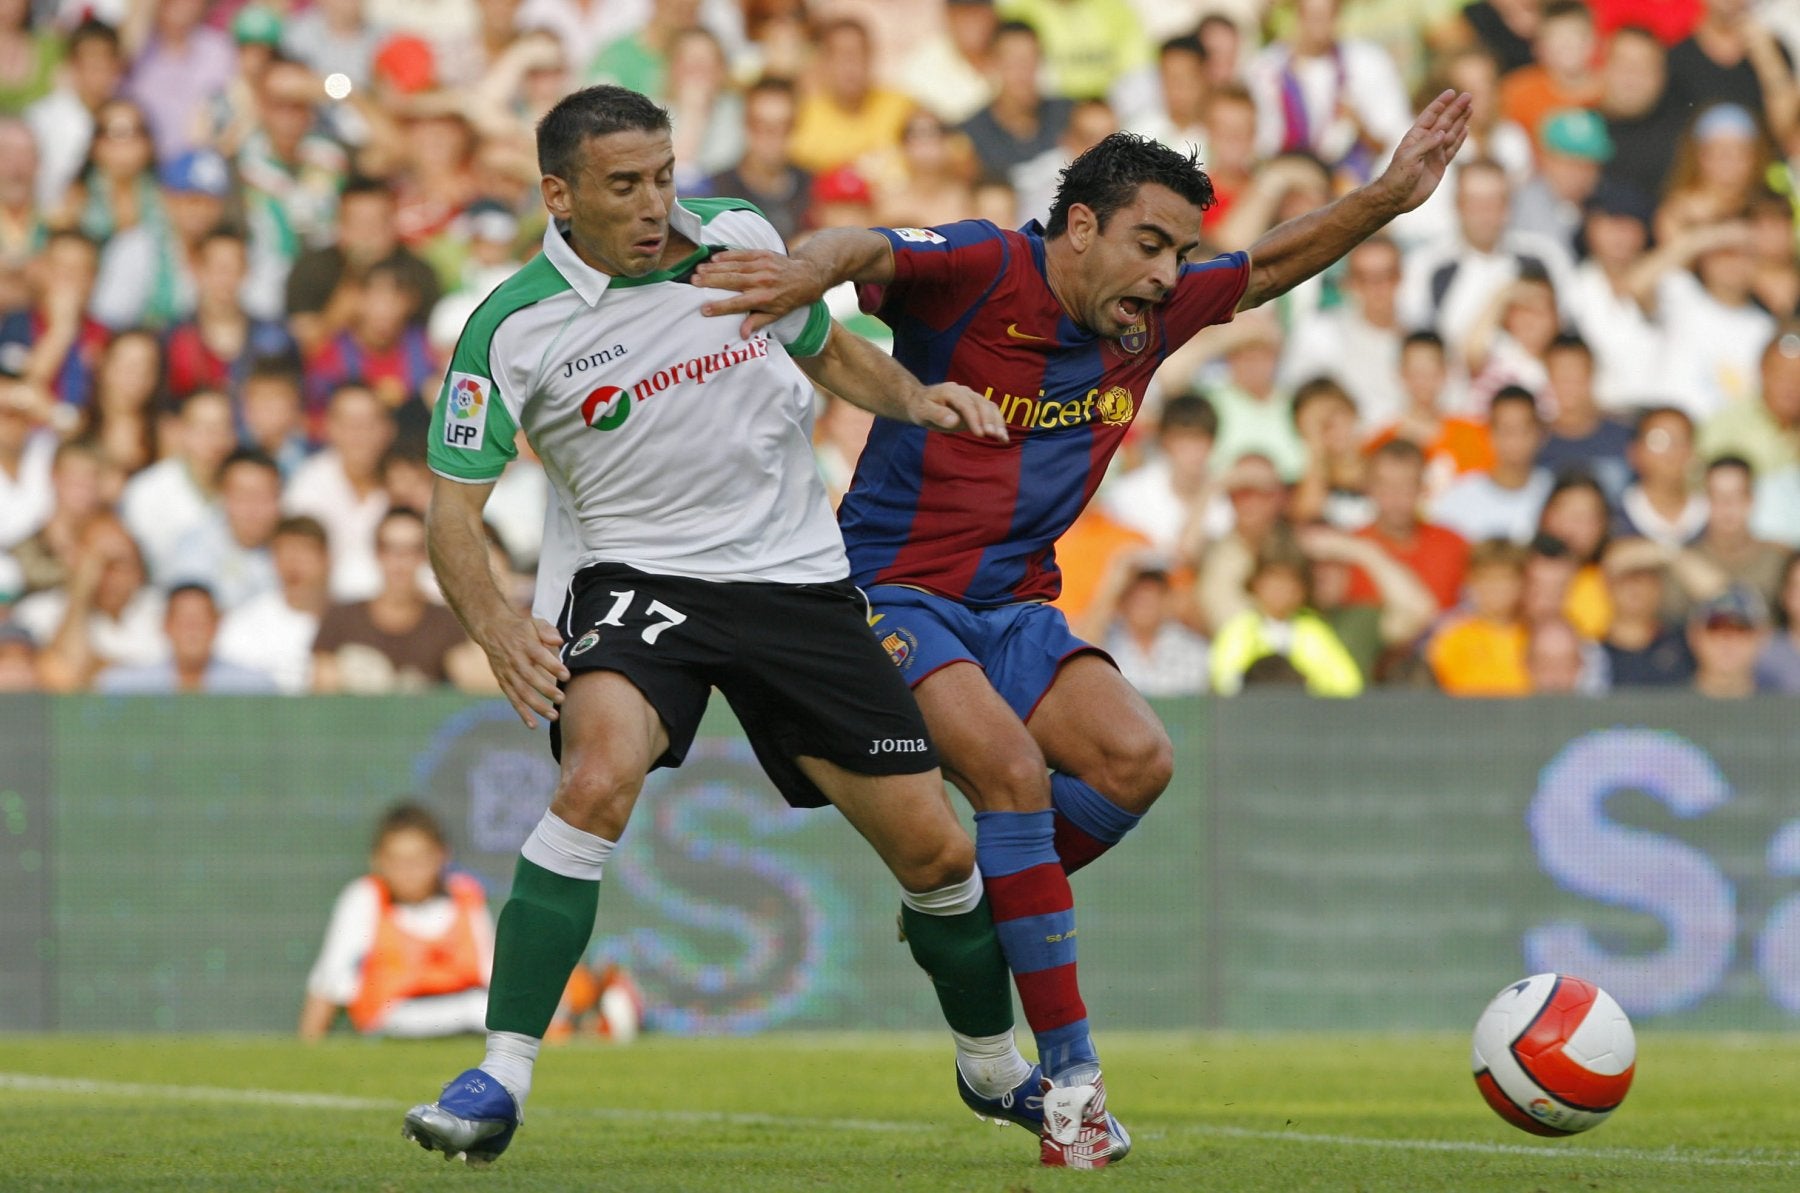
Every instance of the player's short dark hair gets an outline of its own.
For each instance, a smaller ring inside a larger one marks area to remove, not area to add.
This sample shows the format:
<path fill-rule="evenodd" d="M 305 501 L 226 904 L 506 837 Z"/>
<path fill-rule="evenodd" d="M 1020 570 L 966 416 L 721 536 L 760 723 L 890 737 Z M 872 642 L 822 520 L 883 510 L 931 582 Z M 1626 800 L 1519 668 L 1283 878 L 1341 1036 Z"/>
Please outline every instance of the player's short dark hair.
<path fill-rule="evenodd" d="M 273 475 L 279 480 L 280 470 L 275 460 L 265 452 L 255 447 L 238 447 L 226 456 L 219 469 L 219 474 L 221 478 L 234 467 L 247 466 L 262 469 Z"/>
<path fill-rule="evenodd" d="M 1682 408 L 1669 404 L 1657 404 L 1644 407 L 1638 412 L 1633 427 L 1633 439 L 1637 440 L 1643 437 L 1651 421 L 1657 418 L 1673 416 L 1683 424 L 1690 439 L 1695 435 L 1695 426 L 1693 418 Z"/>
<path fill-rule="evenodd" d="M 1565 331 L 1556 335 L 1546 349 L 1546 356 L 1560 352 L 1574 352 L 1580 354 L 1591 362 L 1593 358 L 1592 348 L 1582 336 L 1574 332 Z"/>
<path fill-rule="evenodd" d="M 1707 477 L 1718 471 L 1733 470 L 1742 471 L 1748 480 L 1754 480 L 1755 468 L 1746 457 L 1732 452 L 1715 457 L 1708 462 L 1705 471 Z"/>
<path fill-rule="evenodd" d="M 379 475 L 385 480 L 391 470 L 397 466 L 410 464 L 428 468 L 427 454 L 424 444 L 415 440 L 397 440 L 382 456 L 378 464 Z"/>
<path fill-rule="evenodd" d="M 870 32 L 866 24 L 853 16 L 845 15 L 838 15 L 819 21 L 813 32 L 813 41 L 815 45 L 821 45 L 834 34 L 845 32 L 852 32 L 860 38 L 866 49 L 872 45 Z"/>
<path fill-rule="evenodd" d="M 1544 7 L 1539 23 L 1563 17 L 1578 16 L 1589 24 L 1593 24 L 1593 17 L 1586 3 L 1581 0 L 1553 0 Z"/>
<path fill-rule="evenodd" d="M 242 230 L 228 220 L 215 225 L 204 233 L 199 242 L 199 247 L 203 250 L 216 241 L 229 241 L 247 250 L 248 246 L 248 239 Z"/>
<path fill-rule="evenodd" d="M 346 181 L 339 194 L 339 205 L 349 199 L 359 197 L 377 197 L 386 202 L 392 202 L 394 197 L 388 183 L 384 180 L 364 175 L 353 175 Z"/>
<path fill-rule="evenodd" d="M 1476 157 L 1460 165 L 1457 174 L 1457 185 L 1459 191 L 1466 182 L 1481 173 L 1488 173 L 1497 177 L 1510 188 L 1511 180 L 1504 166 L 1495 159 L 1486 157 Z"/>
<path fill-rule="evenodd" d="M 1208 28 L 1223 25 L 1231 29 L 1234 34 L 1242 35 L 1235 21 L 1217 12 L 1213 12 L 1202 18 L 1195 30 L 1196 38 Z"/>
<path fill-rule="evenodd" d="M 1158 423 L 1158 436 L 1167 434 L 1173 430 L 1189 431 L 1202 434 L 1212 439 L 1218 438 L 1219 417 L 1213 404 L 1203 396 L 1192 394 L 1180 394 L 1170 398 L 1164 403 Z"/>
<path fill-rule="evenodd" d="M 304 389 L 303 374 L 288 356 L 257 356 L 253 361 L 245 377 L 244 386 L 253 382 L 278 382 L 298 392 Z"/>
<path fill-rule="evenodd" d="M 98 241 L 74 227 L 65 227 L 50 231 L 45 242 L 46 249 L 59 243 L 67 242 L 79 244 L 98 257 L 102 247 Z"/>
<path fill-rule="evenodd" d="M 408 506 L 391 506 L 382 516 L 377 525 L 378 532 L 382 528 L 396 521 L 408 522 L 423 527 L 425 526 L 425 517 L 421 512 Z"/>
<path fill-rule="evenodd" d="M 71 56 L 82 46 L 90 42 L 104 44 L 116 54 L 123 52 L 121 39 L 116 27 L 88 16 L 78 23 L 68 34 L 65 45 L 65 56 Z"/>
<path fill-rule="evenodd" d="M 451 847 L 446 831 L 436 815 L 423 805 L 409 800 L 395 804 L 386 810 L 379 819 L 371 843 L 371 851 L 377 849 L 388 838 L 403 832 L 417 832 L 426 836 L 441 848 L 447 850 Z"/>
<path fill-rule="evenodd" d="M 997 45 L 1003 38 L 1011 36 L 1026 36 L 1035 44 L 1040 44 L 1041 40 L 1036 29 L 1028 23 L 1014 19 L 999 21 L 990 37 L 990 46 Z"/>
<path fill-rule="evenodd" d="M 1490 538 L 1477 543 L 1471 547 L 1468 564 L 1469 572 L 1482 567 L 1500 565 L 1522 572 L 1529 554 L 1527 548 L 1504 538 Z"/>
<path fill-rule="evenodd" d="M 1529 409 L 1535 421 L 1538 415 L 1538 407 L 1536 398 L 1529 390 L 1517 385 L 1508 385 L 1501 388 L 1491 399 L 1489 407 L 1489 421 L 1492 422 L 1494 412 L 1504 405 L 1523 405 Z"/>
<path fill-rule="evenodd" d="M 207 584 L 192 580 L 175 583 L 169 590 L 165 599 L 165 611 L 172 609 L 176 599 L 185 594 L 197 594 L 203 597 L 216 615 L 218 611 L 218 604 L 214 592 Z"/>
<path fill-rule="evenodd" d="M 1330 377 L 1321 375 L 1310 378 L 1296 389 L 1292 402 L 1291 417 L 1297 424 L 1303 408 L 1318 401 L 1337 401 L 1355 410 L 1355 401 L 1339 382 Z"/>
<path fill-rule="evenodd" d="M 1371 453 L 1371 461 L 1389 460 L 1407 464 L 1422 470 L 1426 464 L 1426 456 L 1422 448 L 1410 439 L 1396 437 L 1383 443 Z"/>
<path fill-rule="evenodd" d="M 329 551 L 329 536 L 322 523 L 317 519 L 308 515 L 286 516 L 278 522 L 272 538 L 291 537 L 305 538 L 315 543 L 323 550 Z"/>
<path fill-rule="evenodd" d="M 1446 346 L 1442 337 L 1435 331 L 1427 329 L 1421 329 L 1408 334 L 1403 338 L 1401 347 L 1403 352 L 1407 349 L 1418 346 L 1426 346 L 1434 350 L 1441 356 L 1446 354 Z"/>
<path fill-rule="evenodd" d="M 1216 203 L 1211 181 L 1199 165 L 1197 152 L 1181 153 L 1152 139 L 1125 131 L 1111 134 L 1078 156 L 1062 173 L 1044 234 L 1053 239 L 1066 231 L 1069 208 L 1078 202 L 1095 211 L 1102 232 L 1112 215 L 1130 203 L 1144 184 L 1160 184 L 1205 212 Z"/>
<path fill-rule="evenodd" d="M 1158 50 L 1159 59 L 1172 54 L 1187 54 L 1195 56 L 1204 62 L 1207 58 L 1207 53 L 1196 32 L 1171 38 L 1162 43 Z"/>
<path fill-rule="evenodd" d="M 588 139 L 627 131 L 664 132 L 672 128 L 668 112 L 642 94 L 616 85 L 604 84 L 583 88 L 564 97 L 540 120 L 535 134 L 540 173 L 572 182 L 578 172 L 576 157 Z"/>
<path fill-rule="evenodd" d="M 798 91 L 793 81 L 777 76 L 763 75 L 756 80 L 745 89 L 744 98 L 746 105 L 752 97 L 761 94 L 767 94 L 781 96 L 792 102 L 798 102 Z"/>

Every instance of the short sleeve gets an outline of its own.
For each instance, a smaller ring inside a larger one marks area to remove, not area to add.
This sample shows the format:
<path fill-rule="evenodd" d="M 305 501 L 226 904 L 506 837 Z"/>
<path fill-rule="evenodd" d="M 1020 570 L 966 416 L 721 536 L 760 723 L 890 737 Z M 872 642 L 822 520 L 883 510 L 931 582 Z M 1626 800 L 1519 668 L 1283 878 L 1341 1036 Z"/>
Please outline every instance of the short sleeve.
<path fill-rule="evenodd" d="M 910 317 L 939 332 L 951 326 L 979 299 L 990 290 L 1006 266 L 1009 248 L 1002 230 L 988 221 L 970 220 L 929 228 L 876 228 L 892 245 L 896 268 L 893 281 L 886 286 L 876 313 L 892 326 L 896 316 Z"/>
<path fill-rule="evenodd" d="M 455 349 L 450 370 L 432 410 L 426 461 L 433 472 L 454 481 L 475 484 L 496 482 L 518 452 L 514 442 L 517 428 L 495 384 L 488 361 L 491 332 L 483 336 L 472 320 Z"/>
<path fill-rule="evenodd" d="M 1165 335 L 1165 351 L 1173 351 L 1205 327 L 1230 321 L 1247 288 L 1251 263 L 1248 253 L 1240 251 L 1221 255 L 1205 262 L 1182 266 L 1173 294 L 1162 304 L 1162 319 Z"/>
<path fill-rule="evenodd" d="M 795 310 L 770 325 L 770 333 L 774 339 L 783 344 L 791 357 L 811 357 L 822 351 L 829 336 L 832 319 L 826 302 L 822 300 L 805 307 Z"/>

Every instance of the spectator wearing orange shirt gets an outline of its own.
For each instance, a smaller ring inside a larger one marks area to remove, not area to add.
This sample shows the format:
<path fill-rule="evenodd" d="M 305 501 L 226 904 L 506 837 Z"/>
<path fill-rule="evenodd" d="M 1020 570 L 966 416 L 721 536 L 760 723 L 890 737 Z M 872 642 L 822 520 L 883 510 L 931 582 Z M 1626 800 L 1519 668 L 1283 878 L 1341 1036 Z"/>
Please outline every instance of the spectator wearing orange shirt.
<path fill-rule="evenodd" d="M 1492 539 L 1475 546 L 1470 554 L 1468 580 L 1469 611 L 1445 623 L 1432 637 L 1425 654 L 1442 691 L 1455 696 L 1485 697 L 1522 696 L 1533 690 L 1526 665 L 1527 631 L 1521 618 L 1526 552 L 1523 548 L 1504 539 Z"/>
<path fill-rule="evenodd" d="M 1369 494 L 1375 510 L 1375 522 L 1359 534 L 1383 547 L 1390 556 L 1407 565 L 1432 593 L 1440 610 L 1452 608 L 1459 599 L 1469 560 L 1469 544 L 1453 531 L 1425 522 L 1419 515 L 1423 495 L 1424 453 L 1410 441 L 1396 440 L 1379 447 L 1370 461 Z M 1352 575 L 1345 604 L 1374 604 L 1380 601 L 1379 589 L 1365 572 L 1360 568 Z"/>
<path fill-rule="evenodd" d="M 1557 0 L 1547 5 L 1532 41 L 1533 64 L 1512 72 L 1501 83 L 1500 100 L 1504 114 L 1536 137 L 1540 122 L 1551 112 L 1561 108 L 1589 108 L 1599 103 L 1601 87 L 1594 63 L 1597 45 L 1592 12 L 1579 0 Z"/>
<path fill-rule="evenodd" d="M 1409 441 L 1423 452 L 1426 462 L 1424 486 L 1428 500 L 1435 500 L 1461 475 L 1492 470 L 1494 458 L 1489 431 L 1482 423 L 1443 414 L 1450 377 L 1444 342 L 1436 332 L 1418 331 L 1405 338 L 1401 349 L 1399 370 L 1407 405 L 1399 420 L 1372 437 L 1368 446 L 1372 452 L 1395 440 Z"/>

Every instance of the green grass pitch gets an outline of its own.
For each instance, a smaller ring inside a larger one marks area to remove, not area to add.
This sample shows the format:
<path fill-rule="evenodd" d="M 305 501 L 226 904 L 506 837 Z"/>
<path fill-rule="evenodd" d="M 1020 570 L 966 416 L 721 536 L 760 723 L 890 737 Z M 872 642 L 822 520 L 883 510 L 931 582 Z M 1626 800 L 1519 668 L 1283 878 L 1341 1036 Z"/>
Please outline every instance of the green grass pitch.
<path fill-rule="evenodd" d="M 411 1044 L 343 1039 L 312 1048 L 273 1038 L 0 1036 L 0 1190 L 482 1190 L 932 1191 L 1169 1190 L 1571 1190 L 1800 1190 L 1800 1037 L 1642 1034 L 1636 1084 L 1624 1107 L 1601 1129 L 1569 1141 L 1538 1141 L 1503 1124 L 1481 1102 L 1468 1075 L 1465 1037 L 1254 1036 L 1115 1033 L 1102 1037 L 1112 1107 L 1136 1133 L 1134 1155 L 1107 1173 L 1042 1171 L 1032 1136 L 979 1123 L 954 1100 L 946 1040 L 910 1035 L 779 1035 L 730 1040 L 647 1039 L 625 1049 L 584 1042 L 545 1050 L 524 1128 L 507 1155 L 485 1172 L 448 1164 L 399 1138 L 401 1113 L 480 1056 L 476 1040 Z"/>

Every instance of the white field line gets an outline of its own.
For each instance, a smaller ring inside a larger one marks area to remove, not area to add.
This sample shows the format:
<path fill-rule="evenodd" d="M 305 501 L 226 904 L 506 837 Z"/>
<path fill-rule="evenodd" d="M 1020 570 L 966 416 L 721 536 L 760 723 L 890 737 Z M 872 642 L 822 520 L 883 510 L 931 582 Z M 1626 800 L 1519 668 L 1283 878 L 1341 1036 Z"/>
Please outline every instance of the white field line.
<path fill-rule="evenodd" d="M 1152 1140 L 1173 1135 L 1194 1135 L 1281 1143 L 1582 1161 L 1610 1161 L 1684 1166 L 1800 1168 L 1800 1156 L 1778 1152 L 1731 1152 L 1615 1147 L 1560 1148 L 1554 1145 L 1501 1144 L 1478 1141 L 1385 1138 L 1248 1128 L 1210 1124 L 1192 1124 L 1165 1131 L 1139 1131 L 1138 1139 Z M 172 1084 L 150 1084 L 0 1072 L 0 1091 L 132 1098 L 347 1111 L 398 1111 L 405 1104 L 385 1099 L 287 1091 Z M 623 1121 L 683 1123 L 837 1131 L 901 1133 L 930 1129 L 926 1123 L 852 1118 L 824 1118 L 740 1112 L 610 1108 L 544 1110 L 551 1117 L 581 1117 Z"/>

